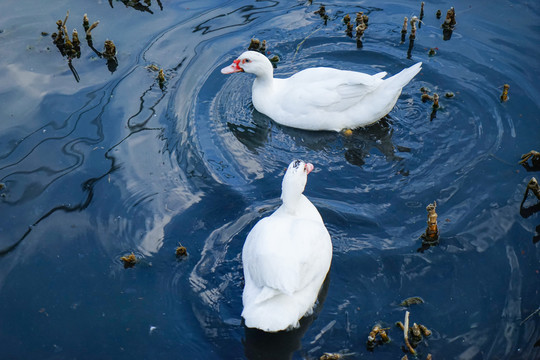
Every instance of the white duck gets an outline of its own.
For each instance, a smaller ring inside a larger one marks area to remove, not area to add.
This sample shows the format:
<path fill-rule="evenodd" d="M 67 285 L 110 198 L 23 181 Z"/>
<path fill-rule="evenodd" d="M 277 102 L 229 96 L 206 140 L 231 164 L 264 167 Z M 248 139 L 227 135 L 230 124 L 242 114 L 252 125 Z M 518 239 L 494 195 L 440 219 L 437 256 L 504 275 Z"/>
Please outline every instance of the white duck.
<path fill-rule="evenodd" d="M 243 295 L 243 309 L 242 316 L 247 327 L 273 332 L 299 327 L 299 321 L 303 316 L 312 312 L 320 289 L 329 270 L 332 256 L 332 245 L 330 236 L 316 207 L 302 194 L 306 185 L 308 173 L 313 170 L 313 165 L 296 159 L 289 166 L 283 179 L 281 196 L 282 204 L 273 214 L 260 220 L 249 233 L 243 248 L 242 256 L 245 284 Z"/>
<path fill-rule="evenodd" d="M 278 123 L 286 126 L 308 130 L 324 130 L 337 131 L 365 126 L 378 121 L 392 110 L 403 88 L 421 69 L 422 62 L 416 64 L 385 80 L 381 79 L 388 74 L 383 72 L 373 75 L 324 67 L 311 68 L 299 72 L 288 78 L 278 79 L 273 77 L 273 67 L 266 55 L 253 51 L 246 51 L 229 66 L 220 70 L 224 74 L 239 72 L 252 73 L 256 75 L 252 89 L 252 101 L 255 108 Z"/>

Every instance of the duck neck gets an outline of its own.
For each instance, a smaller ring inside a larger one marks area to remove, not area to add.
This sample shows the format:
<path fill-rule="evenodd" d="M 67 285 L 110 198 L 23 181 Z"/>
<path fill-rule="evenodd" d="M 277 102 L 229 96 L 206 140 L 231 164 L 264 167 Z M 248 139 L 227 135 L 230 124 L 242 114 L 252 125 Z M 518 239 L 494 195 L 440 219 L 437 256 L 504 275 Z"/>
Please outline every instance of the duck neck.
<path fill-rule="evenodd" d="M 271 88 L 273 85 L 273 70 L 269 72 L 267 70 L 266 72 L 257 74 L 257 76 L 254 82 L 253 86 L 255 87 L 255 86 L 263 88 Z"/>
<path fill-rule="evenodd" d="M 282 201 L 282 207 L 286 212 L 291 214 L 295 214 L 301 202 L 302 197 L 303 197 L 302 193 L 287 191 L 283 190 L 281 197 Z"/>
<path fill-rule="evenodd" d="M 271 87 L 273 83 L 273 67 L 270 61 L 267 61 L 258 68 L 255 72 L 256 77 L 255 82 L 259 84 L 264 87 Z"/>

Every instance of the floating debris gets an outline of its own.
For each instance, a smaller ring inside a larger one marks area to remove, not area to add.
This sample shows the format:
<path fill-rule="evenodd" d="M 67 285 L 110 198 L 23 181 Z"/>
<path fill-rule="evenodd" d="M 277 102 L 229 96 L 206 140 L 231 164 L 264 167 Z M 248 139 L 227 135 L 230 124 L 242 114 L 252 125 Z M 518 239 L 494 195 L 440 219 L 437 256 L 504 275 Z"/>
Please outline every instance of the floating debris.
<path fill-rule="evenodd" d="M 319 10 L 315 11 L 314 14 L 318 14 L 323 20 L 324 18 L 324 24 L 327 25 L 327 22 L 329 18 L 328 14 L 326 13 L 325 6 L 321 4 Z"/>
<path fill-rule="evenodd" d="M 528 165 L 527 162 L 530 158 L 531 159 L 532 167 L 539 167 L 540 169 L 540 152 L 533 150 L 531 150 L 531 151 L 527 153 L 522 155 L 519 164 L 526 165 Z"/>
<path fill-rule="evenodd" d="M 426 243 L 433 244 L 437 242 L 439 238 L 439 232 L 437 224 L 437 218 L 438 216 L 435 210 L 437 205 L 436 201 L 433 202 L 435 203 L 427 205 L 426 209 L 428 213 L 427 226 L 425 233 L 420 236 Z"/>
<path fill-rule="evenodd" d="M 452 92 L 446 92 L 445 95 L 446 98 L 452 98 L 456 95 Z"/>
<path fill-rule="evenodd" d="M 153 64 L 146 66 L 146 68 L 152 71 L 159 71 L 160 69 L 157 65 Z"/>
<path fill-rule="evenodd" d="M 368 337 L 366 345 L 367 349 L 371 351 L 375 348 L 378 343 L 386 343 L 390 342 L 390 339 L 387 334 L 385 330 L 379 324 L 375 324 L 377 325 L 374 325 L 368 336 Z M 377 335 L 380 336 L 381 340 L 379 342 L 377 339 Z"/>
<path fill-rule="evenodd" d="M 438 9 L 436 13 L 436 18 L 439 19 L 441 18 L 442 13 L 440 9 Z"/>
<path fill-rule="evenodd" d="M 422 102 L 433 101 L 433 96 L 432 96 L 427 93 L 425 93 L 421 95 L 421 98 Z"/>
<path fill-rule="evenodd" d="M 347 356 L 353 355 L 356 353 L 348 353 L 344 354 L 340 353 L 325 353 L 318 359 L 321 360 L 340 360 L 346 357 Z"/>
<path fill-rule="evenodd" d="M 0 183 L 0 190 L 2 190 L 6 188 L 6 185 L 4 183 Z"/>
<path fill-rule="evenodd" d="M 405 316 L 404 324 L 399 321 L 395 325 L 402 330 L 404 338 L 405 344 L 404 351 L 411 353 L 412 355 L 416 355 L 416 346 L 422 341 L 423 337 L 428 337 L 432 334 L 430 330 L 427 329 L 427 327 L 421 324 L 413 323 L 413 325 L 409 327 L 409 311 L 406 311 Z M 410 339 L 408 338 L 410 334 Z"/>
<path fill-rule="evenodd" d="M 404 341 L 407 349 L 411 354 L 416 355 L 416 352 L 409 342 L 408 338 L 409 326 L 409 311 L 406 311 L 405 316 L 403 327 Z"/>
<path fill-rule="evenodd" d="M 532 177 L 528 183 L 525 191 L 523 199 L 521 203 L 521 207 L 524 203 L 527 198 L 529 193 L 529 190 L 533 193 L 538 200 L 540 200 L 540 187 L 535 177 Z"/>
<path fill-rule="evenodd" d="M 501 102 L 506 102 L 508 99 L 508 91 L 510 86 L 508 84 L 504 84 L 503 87 L 503 92 L 500 98 L 501 100 Z"/>
<path fill-rule="evenodd" d="M 401 302 L 399 305 L 402 306 L 407 306 L 407 307 L 414 304 L 423 304 L 424 302 L 424 300 L 420 297 L 409 297 Z"/>
<path fill-rule="evenodd" d="M 177 257 L 182 257 L 187 256 L 187 249 L 183 246 L 180 243 L 178 247 L 177 247 L 175 252 Z"/>
<path fill-rule="evenodd" d="M 352 129 L 345 129 L 341 132 L 343 132 L 343 135 L 347 136 L 351 136 L 353 133 Z"/>
<path fill-rule="evenodd" d="M 521 321 L 520 326 L 524 324 L 524 323 L 530 319 L 536 314 L 540 314 L 540 307 L 539 307 L 529 315 L 523 320 Z"/>
<path fill-rule="evenodd" d="M 129 268 L 134 267 L 138 260 L 133 252 L 130 255 L 121 257 L 120 260 L 123 262 L 124 268 Z"/>
<path fill-rule="evenodd" d="M 438 53 L 435 51 L 439 49 L 437 48 L 430 48 L 430 50 L 428 52 L 428 56 L 430 56 L 431 57 L 436 55 Z"/>

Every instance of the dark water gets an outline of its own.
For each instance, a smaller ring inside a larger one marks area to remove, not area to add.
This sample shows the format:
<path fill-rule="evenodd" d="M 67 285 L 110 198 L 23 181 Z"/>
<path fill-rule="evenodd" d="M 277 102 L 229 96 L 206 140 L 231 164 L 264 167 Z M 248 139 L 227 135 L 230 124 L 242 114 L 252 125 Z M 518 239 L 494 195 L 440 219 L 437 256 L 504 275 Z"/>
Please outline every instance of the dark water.
<path fill-rule="evenodd" d="M 532 193 L 519 212 L 527 182 L 540 171 L 517 165 L 520 155 L 540 148 L 539 75 L 540 5 L 533 1 L 426 2 L 424 17 L 408 59 L 409 39 L 400 45 L 403 16 L 419 15 L 421 1 L 327 1 L 328 22 L 313 13 L 321 4 L 301 1 L 163 1 L 126 7 L 121 1 L 59 1 L 5 1 L 0 4 L 0 180 L 5 186 L 0 195 L 0 352 L 2 359 L 166 359 L 238 359 L 274 353 L 296 359 L 317 359 L 325 352 L 353 353 L 349 358 L 400 359 L 403 334 L 394 325 L 409 309 L 411 321 L 426 325 L 434 333 L 418 345 L 419 360 L 431 353 L 434 359 L 531 359 L 539 357 L 540 319 L 537 313 L 526 320 L 540 305 L 539 205 Z M 244 329 L 241 320 L 242 268 L 240 258 L 243 242 L 252 225 L 278 207 L 283 168 L 296 157 L 316 164 L 305 192 L 321 212 L 334 242 L 334 255 L 325 300 L 316 317 L 305 319 L 302 329 L 266 339 Z M 395 108 L 385 119 L 348 137 L 340 134 L 307 132 L 281 127 L 254 110 L 250 99 L 252 75 L 221 76 L 219 70 L 246 49 L 252 37 L 267 40 L 270 53 L 281 56 L 275 74 L 285 76 L 310 66 L 329 66 L 372 73 L 383 71 L 393 74 L 417 61 L 424 61 L 422 72 L 405 88 Z M 72 60 L 79 82 L 50 38 L 39 33 L 56 31 L 55 21 L 64 17 L 69 9 L 68 30 L 79 29 L 82 57 Z M 92 31 L 95 49 L 102 52 L 104 39 L 112 39 L 118 48 L 116 70 L 87 46 L 81 22 L 84 13 L 101 24 Z M 418 252 L 426 225 L 426 205 L 438 201 L 440 245 Z M 344 32 L 343 15 L 364 11 L 370 18 L 361 49 Z M 367 334 L 377 322 L 385 326 L 392 341 L 369 352 L 366 347 Z M 457 24 L 449 40 L 444 40 L 441 24 L 450 5 L 455 7 Z M 441 95 L 439 110 L 432 115 L 432 103 L 420 101 L 421 86 Z M 133 268 L 125 270 L 119 258 L 134 251 L 141 261 Z M 404 308 L 397 304 L 409 296 L 421 296 L 426 303 Z M 168 82 L 160 89 L 152 64 L 163 69 Z M 188 249 L 188 257 L 179 261 L 174 253 L 179 241 Z M 510 84 L 509 100 L 502 104 L 499 99 L 504 83 Z M 436 56 L 428 56 L 429 48 L 437 48 Z M 434 17 L 438 8 L 443 12 L 443 19 Z M 442 96 L 451 90 L 453 99 Z"/>

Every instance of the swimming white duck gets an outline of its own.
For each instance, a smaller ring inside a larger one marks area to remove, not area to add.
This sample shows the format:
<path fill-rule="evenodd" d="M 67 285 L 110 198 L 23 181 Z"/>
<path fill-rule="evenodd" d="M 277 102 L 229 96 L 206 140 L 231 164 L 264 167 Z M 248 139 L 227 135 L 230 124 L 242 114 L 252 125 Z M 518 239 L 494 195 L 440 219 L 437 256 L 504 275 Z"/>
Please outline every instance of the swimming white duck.
<path fill-rule="evenodd" d="M 416 64 L 385 80 L 386 72 L 381 72 L 374 75 L 325 67 L 310 68 L 299 72 L 288 78 L 280 79 L 273 77 L 273 67 L 266 55 L 253 51 L 246 51 L 229 66 L 220 70 L 224 74 L 243 72 L 256 74 L 252 89 L 252 102 L 256 110 L 266 115 L 278 123 L 286 126 L 308 130 L 324 130 L 337 131 L 365 126 L 374 123 L 389 113 L 395 105 L 403 87 L 421 70 L 421 62 Z"/>
<path fill-rule="evenodd" d="M 296 159 L 288 167 L 282 183 L 282 205 L 270 216 L 262 219 L 255 225 L 248 235 L 242 251 L 245 284 L 243 294 L 243 310 L 242 315 L 248 328 L 256 328 L 268 332 L 275 332 L 299 327 L 299 321 L 303 316 L 312 313 L 320 289 L 329 270 L 332 256 L 332 245 L 330 236 L 317 209 L 303 194 L 308 175 L 313 169 L 313 165 Z"/>

